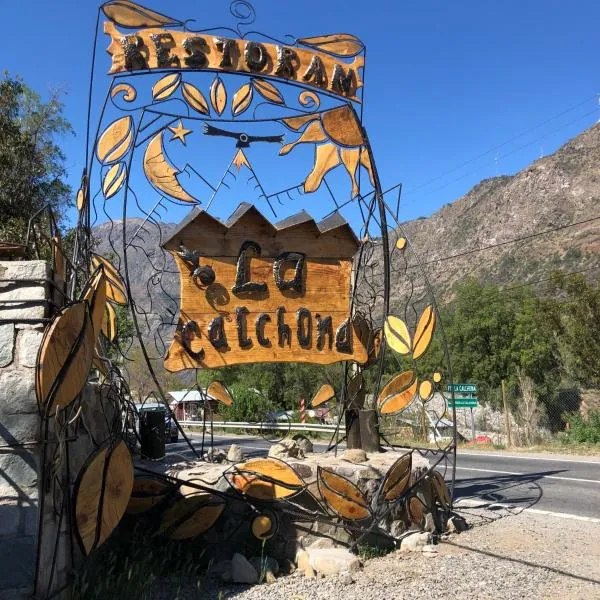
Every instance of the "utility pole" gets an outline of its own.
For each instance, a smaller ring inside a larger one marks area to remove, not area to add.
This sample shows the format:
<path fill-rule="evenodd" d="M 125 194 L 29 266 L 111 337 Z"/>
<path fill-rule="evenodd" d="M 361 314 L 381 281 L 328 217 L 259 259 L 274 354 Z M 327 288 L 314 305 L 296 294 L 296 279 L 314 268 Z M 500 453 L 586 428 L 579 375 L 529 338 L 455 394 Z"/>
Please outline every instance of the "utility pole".
<path fill-rule="evenodd" d="M 510 419 L 510 415 L 506 398 L 505 387 L 505 382 L 502 378 L 501 385 L 502 396 L 504 411 L 504 420 L 505 432 L 507 439 L 507 446 L 510 447 L 512 446 L 511 432 Z"/>

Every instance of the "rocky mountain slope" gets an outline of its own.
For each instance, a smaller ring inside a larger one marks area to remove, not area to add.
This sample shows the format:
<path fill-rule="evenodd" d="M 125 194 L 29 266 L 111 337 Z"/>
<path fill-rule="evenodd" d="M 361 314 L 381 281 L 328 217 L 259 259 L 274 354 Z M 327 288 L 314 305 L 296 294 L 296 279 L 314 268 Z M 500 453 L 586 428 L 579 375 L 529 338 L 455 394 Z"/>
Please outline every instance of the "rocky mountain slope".
<path fill-rule="evenodd" d="M 600 133 L 600 125 L 595 125 L 564 145 L 553 155 L 539 159 L 517 174 L 483 180 L 460 199 L 442 208 L 429 217 L 406 222 L 402 226 L 408 239 L 425 264 L 428 275 L 438 295 L 448 297 L 454 284 L 469 276 L 507 286 L 545 279 L 553 269 L 562 269 L 569 272 L 600 267 Z M 595 218 L 599 219 L 543 235 L 536 233 Z M 502 243 L 527 236 L 534 236 L 515 243 Z M 476 249 L 496 244 L 503 245 L 482 251 Z M 598 277 L 599 271 L 589 271 L 590 277 Z"/>
<path fill-rule="evenodd" d="M 484 180 L 455 202 L 448 204 L 430 216 L 403 223 L 402 230 L 423 262 L 437 296 L 442 302 L 452 297 L 452 285 L 469 276 L 507 286 L 542 280 L 555 268 L 570 272 L 584 270 L 595 279 L 600 273 L 600 219 L 541 235 L 536 233 L 600 217 L 600 125 L 596 125 L 568 142 L 552 155 L 538 160 L 517 174 Z M 148 223 L 137 239 L 129 260 L 130 277 L 135 295 L 146 309 L 154 313 L 177 310 L 174 300 L 178 295 L 178 278 L 171 259 L 160 250 L 160 242 L 170 236 L 176 225 L 163 223 L 161 229 Z M 111 224 L 103 224 L 94 229 L 98 253 L 105 254 L 114 252 L 108 242 Z M 122 234 L 121 225 L 113 224 L 111 238 L 115 249 L 120 254 Z M 402 294 L 403 283 L 399 276 L 391 283 L 397 301 Z M 127 225 L 127 239 L 141 226 L 141 221 L 133 219 Z M 158 280 L 155 273 L 164 268 L 168 271 Z M 515 243 L 503 243 L 527 236 L 534 236 Z M 502 244 L 495 248 L 479 251 L 481 247 Z"/>

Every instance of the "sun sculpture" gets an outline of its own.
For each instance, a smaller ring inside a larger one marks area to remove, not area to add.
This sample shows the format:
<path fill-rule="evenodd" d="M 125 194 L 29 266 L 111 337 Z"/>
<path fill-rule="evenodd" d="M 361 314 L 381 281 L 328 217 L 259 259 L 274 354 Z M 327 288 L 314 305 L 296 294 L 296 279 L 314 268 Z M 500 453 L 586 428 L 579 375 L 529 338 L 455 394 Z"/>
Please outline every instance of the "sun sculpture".
<path fill-rule="evenodd" d="M 76 482 L 73 503 L 78 537 L 86 554 L 103 543 L 125 512 L 136 514 L 162 507 L 161 533 L 180 540 L 203 535 L 217 523 L 231 501 L 248 503 L 252 533 L 261 540 L 277 535 L 277 523 L 290 513 L 350 530 L 357 541 L 376 530 L 390 512 L 401 510 L 407 520 L 420 524 L 425 511 L 449 510 L 452 498 L 436 467 L 453 467 L 455 439 L 438 438 L 436 425 L 444 418 L 456 421 L 446 404 L 441 385 L 450 382 L 448 359 L 430 288 L 398 221 L 398 204 L 392 208 L 381 185 L 370 142 L 362 122 L 365 49 L 360 39 L 347 33 L 281 40 L 244 29 L 255 19 L 248 2 L 232 2 L 231 12 L 239 21 L 235 28 L 190 29 L 190 24 L 124 0 L 102 4 L 110 81 L 102 105 L 90 113 L 87 163 L 76 200 L 79 213 L 71 302 L 48 327 L 39 357 L 37 394 L 44 419 L 67 407 L 79 394 L 93 365 L 106 385 L 122 400 L 124 419 L 131 410 L 119 356 L 128 352 L 118 341 L 118 311 L 127 306 L 157 397 L 167 403 L 154 369 L 159 359 L 169 371 L 209 369 L 258 362 L 339 364 L 343 376 L 340 388 L 316 380 L 312 407 L 337 402 L 337 429 L 329 447 L 335 447 L 345 433 L 356 436 L 359 412 L 371 397 L 383 441 L 393 448 L 398 427 L 410 422 L 433 434 L 434 445 L 402 449 L 371 503 L 353 482 L 326 468 L 318 469 L 316 485 L 310 488 L 296 469 L 277 459 L 254 459 L 235 465 L 223 474 L 227 489 L 134 473 L 134 464 L 119 423 L 114 424 L 111 439 L 92 454 Z M 211 398 L 226 405 L 236 401 L 222 383 L 215 380 L 206 391 Z M 432 466 L 415 479 L 410 469 L 415 451 L 432 458 Z M 107 235 L 102 247 L 93 249 L 91 227 L 101 222 Z M 440 359 L 433 367 L 422 359 L 434 344 Z M 232 188 L 242 182 L 246 196 L 231 204 Z M 98 91 L 97 75 L 92 76 L 90 95 Z M 181 214 L 178 227 L 165 225 Z M 148 246 L 149 233 L 160 242 Z M 392 299 L 391 288 L 403 290 Z"/>

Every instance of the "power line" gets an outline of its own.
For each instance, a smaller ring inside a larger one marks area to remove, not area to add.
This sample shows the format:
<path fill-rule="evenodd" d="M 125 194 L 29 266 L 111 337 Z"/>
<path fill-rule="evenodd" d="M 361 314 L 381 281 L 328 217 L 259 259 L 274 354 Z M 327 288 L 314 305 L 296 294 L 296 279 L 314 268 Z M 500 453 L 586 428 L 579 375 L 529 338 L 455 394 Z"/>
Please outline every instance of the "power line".
<path fill-rule="evenodd" d="M 600 219 L 600 216 L 596 216 L 588 219 L 559 226 L 542 231 L 533 233 L 501 242 L 469 250 L 463 252 L 434 259 L 421 263 L 421 266 L 424 266 L 473 254 L 487 250 L 531 239 L 569 228 L 589 223 Z M 414 264 L 409 267 L 416 267 L 420 265 Z"/>
<path fill-rule="evenodd" d="M 470 164 L 498 150 L 533 131 L 574 110 L 596 98 L 593 96 L 551 117 L 540 123 L 517 134 L 509 139 L 450 169 L 412 188 L 408 189 L 404 196 L 410 195 L 419 190 L 441 179 L 447 175 L 457 171 Z M 577 118 L 521 146 L 515 150 L 508 152 L 501 156 L 497 157 L 498 160 L 507 157 L 536 142 L 594 113 L 598 111 L 597 107 L 592 110 Z M 474 173 L 474 170 L 439 187 L 432 191 L 437 191 L 465 177 Z"/>

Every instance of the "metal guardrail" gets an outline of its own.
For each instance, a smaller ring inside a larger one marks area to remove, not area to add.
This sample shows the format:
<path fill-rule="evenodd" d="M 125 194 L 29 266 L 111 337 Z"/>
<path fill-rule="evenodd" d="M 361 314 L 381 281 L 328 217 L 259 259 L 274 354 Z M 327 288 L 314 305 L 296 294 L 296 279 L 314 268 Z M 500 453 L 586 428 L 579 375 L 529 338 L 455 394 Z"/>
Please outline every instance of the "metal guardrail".
<path fill-rule="evenodd" d="M 336 425 L 308 423 L 267 422 L 261 423 L 223 421 L 222 421 L 213 421 L 211 426 L 215 429 L 223 428 L 224 429 L 254 429 L 259 430 L 263 429 L 284 431 L 315 432 L 334 433 L 336 430 Z M 180 425 L 184 427 L 201 427 L 205 425 L 210 428 L 210 423 L 201 421 L 180 421 Z M 344 426 L 342 422 L 339 429 L 344 430 Z"/>

